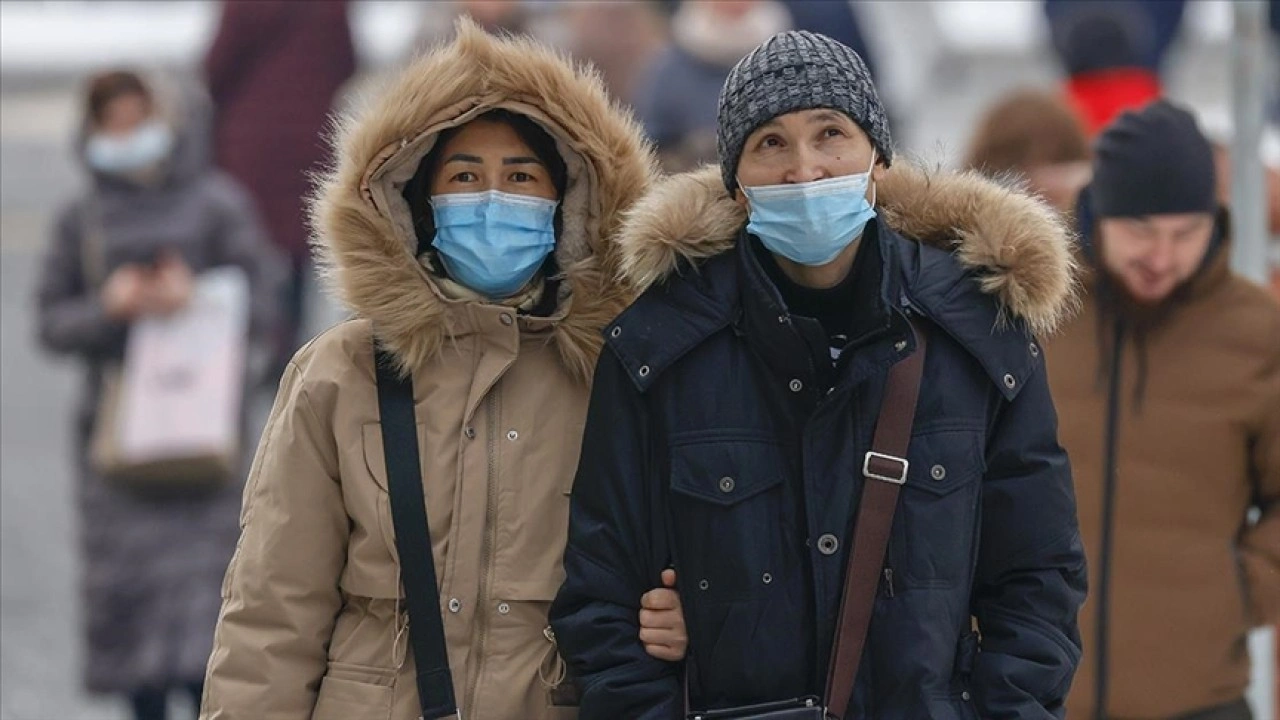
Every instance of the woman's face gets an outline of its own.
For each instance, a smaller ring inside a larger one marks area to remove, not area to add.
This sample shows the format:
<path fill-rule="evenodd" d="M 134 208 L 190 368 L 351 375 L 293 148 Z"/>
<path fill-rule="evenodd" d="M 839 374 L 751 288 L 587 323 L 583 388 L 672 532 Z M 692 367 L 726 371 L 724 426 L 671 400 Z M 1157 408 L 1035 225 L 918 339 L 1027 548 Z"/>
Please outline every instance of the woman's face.
<path fill-rule="evenodd" d="M 132 92 L 113 98 L 103 108 L 96 130 L 104 135 L 112 137 L 122 137 L 127 136 L 147 122 L 152 117 L 152 108 L 150 100 L 145 96 Z"/>
<path fill-rule="evenodd" d="M 431 180 L 430 195 L 482 192 L 492 190 L 553 200 L 559 199 L 548 169 L 510 126 L 502 122 L 475 120 L 462 127 L 441 149 L 442 161 Z"/>

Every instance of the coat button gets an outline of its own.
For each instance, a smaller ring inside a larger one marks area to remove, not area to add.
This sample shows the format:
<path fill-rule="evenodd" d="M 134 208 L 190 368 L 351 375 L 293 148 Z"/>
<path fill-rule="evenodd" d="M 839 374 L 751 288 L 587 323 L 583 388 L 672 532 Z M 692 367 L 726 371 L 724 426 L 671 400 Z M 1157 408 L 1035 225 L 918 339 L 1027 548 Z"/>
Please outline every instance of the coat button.
<path fill-rule="evenodd" d="M 838 540 L 835 535 L 828 533 L 819 537 L 817 544 L 819 552 L 828 556 L 833 555 L 838 550 L 839 544 Z"/>
<path fill-rule="evenodd" d="M 781 324 L 786 324 L 791 321 L 788 315 L 783 314 L 778 316 L 778 322 Z"/>
<path fill-rule="evenodd" d="M 508 603 L 504 602 L 500 602 L 497 607 L 498 614 L 507 615 L 510 611 L 510 607 Z"/>
<path fill-rule="evenodd" d="M 789 383 L 789 387 L 792 392 L 800 392 L 803 388 L 803 384 L 801 380 L 797 379 L 792 379 Z"/>
<path fill-rule="evenodd" d="M 456 613 L 460 612 L 462 606 L 460 600 L 456 597 L 450 599 L 448 603 L 448 608 L 451 613 Z"/>
<path fill-rule="evenodd" d="M 971 700 L 971 696 L 970 692 L 966 691 L 964 691 L 961 695 L 962 700 L 966 701 L 966 702 Z"/>
<path fill-rule="evenodd" d="M 475 429 L 471 426 L 467 426 L 464 430 L 464 434 L 466 438 L 470 439 L 474 439 L 476 435 Z"/>
<path fill-rule="evenodd" d="M 500 317 L 500 321 L 503 325 L 508 326 L 513 325 L 513 319 L 511 315 L 507 313 L 503 313 Z"/>
<path fill-rule="evenodd" d="M 734 489 L 736 484 L 734 478 L 725 476 L 719 480 L 719 490 L 724 493 L 731 493 Z"/>
<path fill-rule="evenodd" d="M 1030 354 L 1034 357 L 1038 357 L 1040 353 L 1040 349 L 1036 342 L 1030 342 L 1029 345 L 1029 350 Z"/>
<path fill-rule="evenodd" d="M 772 574 L 765 572 L 762 577 L 762 582 L 765 584 L 770 584 L 773 580 Z"/>
<path fill-rule="evenodd" d="M 640 377 L 646 377 L 650 372 L 649 366 L 645 365 L 639 368 L 638 373 Z"/>
<path fill-rule="evenodd" d="M 621 327 L 615 326 L 610 332 L 610 336 L 615 339 L 619 337 L 622 333 Z"/>
<path fill-rule="evenodd" d="M 704 591 L 709 588 L 709 581 L 703 578 L 698 585 L 699 589 Z"/>
<path fill-rule="evenodd" d="M 907 347 L 907 343 L 904 339 L 904 341 L 898 341 L 894 346 L 895 350 L 900 353 L 904 351 Z"/>
<path fill-rule="evenodd" d="M 1012 389 L 1016 386 L 1017 382 L 1015 377 L 1011 374 L 1005 374 L 1003 378 L 1003 382 L 1007 388 Z"/>
<path fill-rule="evenodd" d="M 944 480 L 946 476 L 946 471 L 945 467 L 939 464 L 932 467 L 930 473 L 933 480 L 938 481 Z"/>
<path fill-rule="evenodd" d="M 519 436 L 517 430 L 511 429 L 507 434 L 507 439 L 513 442 L 517 440 Z"/>

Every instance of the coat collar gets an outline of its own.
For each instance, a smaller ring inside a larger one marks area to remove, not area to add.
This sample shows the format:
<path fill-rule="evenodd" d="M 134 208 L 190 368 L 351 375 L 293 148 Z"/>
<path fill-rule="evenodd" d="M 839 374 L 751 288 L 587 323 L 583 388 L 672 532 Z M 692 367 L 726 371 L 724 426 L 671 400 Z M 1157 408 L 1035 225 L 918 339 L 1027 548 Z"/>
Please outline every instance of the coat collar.
<path fill-rule="evenodd" d="M 929 171 L 900 161 L 879 181 L 877 207 L 882 229 L 888 228 L 904 239 L 944 250 L 972 275 L 982 292 L 996 298 L 1003 321 L 1022 320 L 1035 335 L 1049 335 L 1076 310 L 1076 262 L 1072 252 L 1073 236 L 1064 221 L 1048 206 L 1014 188 L 1001 185 L 970 172 Z M 716 166 L 672 177 L 657 184 L 627 212 L 618 236 L 621 274 L 626 281 L 641 291 L 733 248 L 746 221 L 745 211 L 726 193 Z"/>
<path fill-rule="evenodd" d="M 932 175 L 909 167 L 895 169 L 880 189 L 881 205 L 876 242 L 883 259 L 877 306 L 868 310 L 885 318 L 886 326 L 907 307 L 920 311 L 975 357 L 1006 398 L 1012 398 L 1039 365 L 1040 349 L 1031 334 L 1050 332 L 1075 308 L 1075 266 L 1069 233 L 1054 212 L 1034 199 L 970 175 Z M 744 292 L 739 279 L 752 277 L 741 265 L 739 241 L 745 217 L 709 170 L 668 180 L 633 208 L 621 235 L 623 277 L 649 291 L 609 328 L 609 341 L 641 390 L 647 389 L 661 370 L 693 348 L 705 337 L 732 324 L 740 311 L 748 317 L 747 331 L 767 332 L 768 322 L 778 323 L 782 311 L 776 293 Z"/>

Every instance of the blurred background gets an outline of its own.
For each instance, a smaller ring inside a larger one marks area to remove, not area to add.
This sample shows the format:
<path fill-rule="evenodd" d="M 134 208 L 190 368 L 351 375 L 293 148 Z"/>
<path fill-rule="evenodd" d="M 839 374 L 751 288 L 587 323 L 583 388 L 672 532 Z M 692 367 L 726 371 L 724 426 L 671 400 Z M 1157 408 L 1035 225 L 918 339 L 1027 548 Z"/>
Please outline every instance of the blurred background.
<path fill-rule="evenodd" d="M 6 0 L 0 4 L 0 550 L 0 720 L 122 720 L 130 715 L 124 700 L 84 695 L 79 681 L 82 663 L 75 441 L 71 419 L 81 380 L 77 362 L 52 358 L 36 345 L 35 282 L 58 212 L 90 183 L 75 144 L 84 116 L 87 77 L 114 68 L 165 72 L 180 84 L 208 88 L 215 109 L 213 160 L 244 182 L 261 216 L 281 277 L 279 330 L 260 347 L 265 378 L 253 388 L 249 403 L 253 438 L 271 401 L 273 372 L 301 341 L 343 317 L 318 291 L 305 256 L 298 198 L 305 189 L 305 170 L 325 158 L 320 133 L 328 104 L 339 110 L 382 75 L 449 33 L 454 15 L 466 11 L 489 28 L 531 33 L 597 64 L 617 98 L 634 106 L 669 170 L 681 170 L 714 157 L 715 101 L 724 74 L 745 51 L 720 29 L 747 22 L 752 30 L 795 27 L 824 32 L 853 46 L 868 59 L 889 112 L 899 150 L 929 163 L 955 167 L 976 163 L 977 138 L 1009 127 L 983 119 L 994 104 L 1023 89 L 1069 98 L 1088 132 L 1118 109 L 1160 92 L 1195 109 L 1207 134 L 1222 146 L 1220 177 L 1263 177 L 1257 163 L 1280 168 L 1280 75 L 1276 75 L 1275 4 L 1207 0 L 1145 3 L 1153 12 L 1133 18 L 1138 40 L 1076 33 L 1054 23 L 1053 1 L 842 2 L 725 0 L 693 7 L 679 2 L 612 0 L 605 2 L 388 2 L 352 0 L 323 20 L 312 2 L 287 2 L 290 21 L 269 30 L 224 14 L 223 2 L 106 0 L 47 2 Z M 322 105 L 286 75 L 234 112 L 222 91 L 253 70 L 254 56 L 244 36 L 255 32 L 289 45 L 299 77 L 324 77 Z M 1243 196 L 1263 229 L 1237 249 L 1236 269 L 1280 289 L 1276 181 L 1251 183 Z M 1253 698 L 1264 720 L 1276 718 L 1277 673 L 1271 636 L 1258 632 L 1251 647 L 1256 659 Z M 1136 69 L 1129 81 L 1100 94 L 1086 81 L 1088 72 L 1109 62 Z M 1246 166 L 1238 170 L 1228 160 L 1236 146 L 1245 148 Z M 1048 150 L 1042 164 L 1070 162 Z M 1014 158 L 1009 167 L 1037 162 Z"/>

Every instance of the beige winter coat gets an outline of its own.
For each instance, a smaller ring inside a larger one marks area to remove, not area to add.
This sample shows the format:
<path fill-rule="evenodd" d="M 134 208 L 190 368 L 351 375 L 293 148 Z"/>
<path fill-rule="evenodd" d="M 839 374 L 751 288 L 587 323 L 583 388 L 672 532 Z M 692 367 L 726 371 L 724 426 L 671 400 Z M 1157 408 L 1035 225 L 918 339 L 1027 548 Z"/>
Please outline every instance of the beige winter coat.
<path fill-rule="evenodd" d="M 313 212 L 320 253 L 339 296 L 359 317 L 322 334 L 299 352 L 285 374 L 245 491 L 241 539 L 223 585 L 223 604 L 206 683 L 202 720 L 413 720 L 419 716 L 392 526 L 377 407 L 372 345 L 375 332 L 413 377 L 424 483 L 447 642 L 457 697 L 467 720 L 574 718 L 576 710 L 550 704 L 558 660 L 547 627 L 547 610 L 560 584 L 571 488 L 601 328 L 626 304 L 627 291 L 615 282 L 614 256 L 604 243 L 622 211 L 648 186 L 652 165 L 649 152 L 630 116 L 610 102 L 597 79 L 548 50 L 520 40 L 498 40 L 462 23 L 455 42 L 419 59 L 362 112 L 343 122 L 337 142 L 338 167 L 322 181 Z M 549 318 L 533 318 L 501 305 L 447 299 L 440 284 L 413 258 L 414 237 L 407 205 L 400 193 L 439 131 L 497 106 L 533 117 L 557 139 L 570 171 L 556 256 L 563 273 L 557 309 Z"/>

